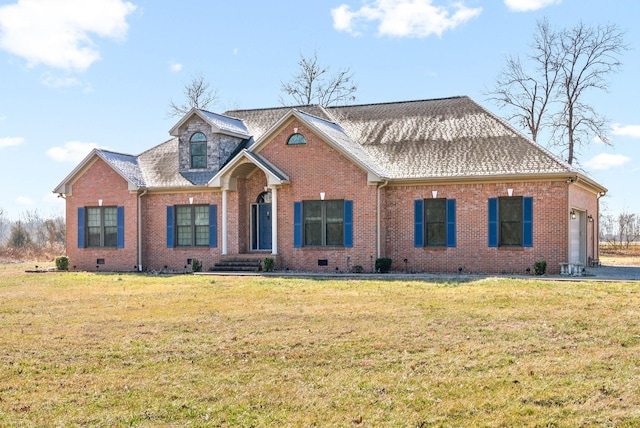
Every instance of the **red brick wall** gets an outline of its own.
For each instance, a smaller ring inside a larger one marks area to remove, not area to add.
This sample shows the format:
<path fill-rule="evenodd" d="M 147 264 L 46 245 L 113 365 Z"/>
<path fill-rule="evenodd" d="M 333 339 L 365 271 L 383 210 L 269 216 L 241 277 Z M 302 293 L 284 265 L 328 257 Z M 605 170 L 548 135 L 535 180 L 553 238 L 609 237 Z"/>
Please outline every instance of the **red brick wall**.
<path fill-rule="evenodd" d="M 384 188 L 384 223 L 385 255 L 393 260 L 392 269 L 414 272 L 457 272 L 460 266 L 464 272 L 481 273 L 512 273 L 525 274 L 527 266 L 533 272 L 534 261 L 547 260 L 549 273 L 559 273 L 559 263 L 567 259 L 567 185 L 563 182 L 537 182 L 521 183 L 510 183 L 404 186 L 391 186 Z M 514 196 L 533 196 L 533 248 L 488 248 L 488 198 L 507 196 L 507 188 L 512 188 Z M 432 198 L 432 190 L 438 190 L 437 198 L 456 199 L 456 214 L 457 244 L 455 248 L 440 248 L 434 249 L 414 247 L 414 199 Z"/>
<path fill-rule="evenodd" d="M 67 254 L 70 259 L 70 269 L 93 271 L 97 270 L 112 271 L 134 271 L 138 264 L 137 251 L 138 228 L 137 223 L 137 196 L 128 191 L 126 181 L 102 160 L 98 158 L 72 186 L 72 194 L 66 197 Z M 78 248 L 78 207 L 97 207 L 99 198 L 103 200 L 103 206 L 123 206 L 125 215 L 124 234 L 124 248 Z M 97 265 L 97 259 L 104 259 L 104 265 Z"/>
<path fill-rule="evenodd" d="M 278 189 L 278 264 L 280 269 L 285 269 L 326 272 L 348 271 L 355 265 L 363 266 L 367 270 L 371 271 L 376 255 L 376 186 L 367 185 L 367 173 L 355 165 L 343 155 L 319 138 L 297 120 L 293 120 L 261 150 L 260 154 L 274 164 L 290 178 L 291 184 Z M 293 248 L 293 210 L 294 202 L 306 200 L 320 200 L 320 192 L 325 192 L 325 200 L 344 199 L 353 201 L 354 222 L 353 248 Z M 286 146 L 287 140 L 294 132 L 294 128 L 306 138 L 307 144 Z M 257 180 L 248 196 L 254 199 L 257 195 L 259 182 Z M 329 266 L 318 266 L 318 259 L 326 259 Z"/>
<path fill-rule="evenodd" d="M 180 271 L 191 268 L 187 264 L 188 259 L 197 259 L 202 262 L 202 267 L 205 272 L 219 259 L 222 247 L 221 242 L 222 208 L 220 191 L 212 189 L 213 190 L 205 192 L 153 193 L 146 194 L 142 197 L 143 227 L 142 225 L 143 239 L 142 251 L 143 255 L 143 266 L 145 270 L 164 270 Z M 218 240 L 216 248 L 211 247 L 167 248 L 166 211 L 168 206 L 189 204 L 189 197 L 193 197 L 193 204 L 217 204 L 218 229 L 217 234 Z"/>

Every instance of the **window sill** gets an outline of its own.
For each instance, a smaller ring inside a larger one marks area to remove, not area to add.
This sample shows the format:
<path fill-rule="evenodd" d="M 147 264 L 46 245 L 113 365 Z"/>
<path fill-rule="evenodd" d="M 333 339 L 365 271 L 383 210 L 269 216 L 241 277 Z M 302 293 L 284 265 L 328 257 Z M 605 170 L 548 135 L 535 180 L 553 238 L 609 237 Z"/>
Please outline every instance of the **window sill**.
<path fill-rule="evenodd" d="M 343 246 L 302 246 L 304 247 L 300 247 L 300 249 L 305 251 L 322 250 L 344 250 L 347 248 Z"/>
<path fill-rule="evenodd" d="M 520 246 L 499 246 L 498 249 L 500 251 L 524 251 L 524 247 Z"/>

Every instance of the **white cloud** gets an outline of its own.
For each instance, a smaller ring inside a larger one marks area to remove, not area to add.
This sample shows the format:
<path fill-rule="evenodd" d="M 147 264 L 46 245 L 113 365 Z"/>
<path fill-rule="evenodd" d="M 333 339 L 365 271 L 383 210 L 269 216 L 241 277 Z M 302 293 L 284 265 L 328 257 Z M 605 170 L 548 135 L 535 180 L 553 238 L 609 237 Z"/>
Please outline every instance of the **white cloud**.
<path fill-rule="evenodd" d="M 602 153 L 595 156 L 586 162 L 585 163 L 585 167 L 595 170 L 604 170 L 624 165 L 632 159 L 624 155 L 616 154 L 612 154 Z"/>
<path fill-rule="evenodd" d="M 90 143 L 74 141 L 64 143 L 63 147 L 57 146 L 47 150 L 46 155 L 55 161 L 60 162 L 70 162 L 77 163 L 84 159 L 93 149 L 98 147 L 98 145 L 94 143 Z"/>
<path fill-rule="evenodd" d="M 16 3 L 0 7 L 0 48 L 25 59 L 31 67 L 40 63 L 50 67 L 76 71 L 83 71 L 100 58 L 100 54 L 91 35 L 114 40 L 123 40 L 128 30 L 126 16 L 135 10 L 136 6 L 131 3 L 120 0 L 20 0 Z"/>
<path fill-rule="evenodd" d="M 34 200 L 31 198 L 24 196 L 18 196 L 16 199 L 16 204 L 24 206 L 29 206 L 34 205 Z"/>
<path fill-rule="evenodd" d="M 620 124 L 612 124 L 612 132 L 614 135 L 631 137 L 634 138 L 640 138 L 640 125 L 636 125 L 620 126 Z"/>
<path fill-rule="evenodd" d="M 4 138 L 0 138 L 0 149 L 4 148 L 17 146 L 23 144 L 24 142 L 24 138 L 20 137 L 6 137 Z"/>
<path fill-rule="evenodd" d="M 335 29 L 357 35 L 359 34 L 358 27 L 365 26 L 367 22 L 374 21 L 378 23 L 378 33 L 385 36 L 402 37 L 415 37 L 422 38 L 434 34 L 441 36 L 443 32 L 453 29 L 478 16 L 482 12 L 482 8 L 468 8 L 461 2 L 454 2 L 450 7 L 433 5 L 433 0 L 375 0 L 352 12 L 349 5 L 343 4 L 331 10 Z"/>
<path fill-rule="evenodd" d="M 169 64 L 169 68 L 171 72 L 177 73 L 183 70 L 183 65 L 180 63 L 172 62 Z"/>
<path fill-rule="evenodd" d="M 504 0 L 505 5 L 512 11 L 516 12 L 520 12 L 533 11 L 555 4 L 560 4 L 563 0 Z"/>
<path fill-rule="evenodd" d="M 68 76 L 64 77 L 60 77 L 52 75 L 48 73 L 42 76 L 41 81 L 44 85 L 52 88 L 71 87 L 80 86 L 82 83 L 76 78 Z"/>

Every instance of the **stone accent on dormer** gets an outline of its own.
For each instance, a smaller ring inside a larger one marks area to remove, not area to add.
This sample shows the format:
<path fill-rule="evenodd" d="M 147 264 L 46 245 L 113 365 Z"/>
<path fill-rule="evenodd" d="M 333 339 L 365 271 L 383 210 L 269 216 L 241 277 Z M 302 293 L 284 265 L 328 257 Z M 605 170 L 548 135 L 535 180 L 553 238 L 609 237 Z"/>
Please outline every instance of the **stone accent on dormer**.
<path fill-rule="evenodd" d="M 213 132 L 212 126 L 197 115 L 194 115 L 179 128 L 179 147 L 178 151 L 179 171 L 184 172 L 210 171 L 217 172 L 244 141 L 240 138 Z M 206 136 L 207 142 L 207 165 L 206 169 L 196 168 L 191 168 L 190 151 L 190 139 L 195 132 L 201 132 Z"/>

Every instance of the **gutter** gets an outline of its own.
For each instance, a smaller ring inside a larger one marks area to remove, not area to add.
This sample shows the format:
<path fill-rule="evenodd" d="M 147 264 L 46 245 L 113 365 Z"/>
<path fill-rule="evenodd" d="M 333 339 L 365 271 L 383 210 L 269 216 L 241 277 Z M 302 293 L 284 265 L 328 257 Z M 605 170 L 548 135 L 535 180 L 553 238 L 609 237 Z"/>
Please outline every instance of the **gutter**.
<path fill-rule="evenodd" d="M 389 180 L 385 180 L 385 182 L 377 187 L 377 245 L 377 258 L 381 258 L 381 189 L 385 187 L 389 184 Z"/>
<path fill-rule="evenodd" d="M 138 260 L 137 264 L 138 270 L 141 273 L 143 269 L 142 264 L 142 221 L 141 202 L 141 198 L 147 193 L 147 189 L 144 189 L 143 192 L 138 194 L 137 202 L 138 226 L 137 252 L 138 256 Z"/>

